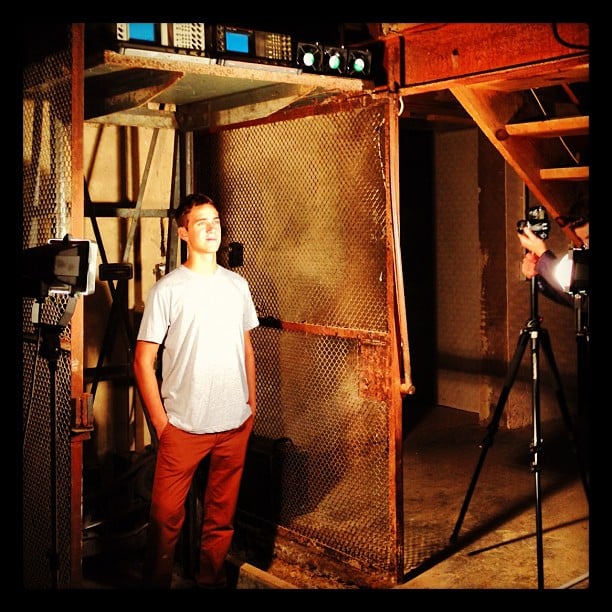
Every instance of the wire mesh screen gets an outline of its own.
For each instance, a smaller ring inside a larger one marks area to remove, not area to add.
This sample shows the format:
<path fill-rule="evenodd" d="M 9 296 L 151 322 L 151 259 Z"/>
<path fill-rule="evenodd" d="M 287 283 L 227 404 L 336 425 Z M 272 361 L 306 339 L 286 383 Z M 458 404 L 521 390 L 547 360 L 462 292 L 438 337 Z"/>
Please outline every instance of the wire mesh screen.
<path fill-rule="evenodd" d="M 389 410 L 389 344 L 388 267 L 389 237 L 385 167 L 385 106 L 373 103 L 368 107 L 241 128 L 203 136 L 195 149 L 200 156 L 201 190 L 210 193 L 220 206 L 224 235 L 219 263 L 230 265 L 238 245 L 242 257 L 236 270 L 248 279 L 261 322 L 253 334 L 258 366 L 258 409 L 251 451 L 245 469 L 239 509 L 273 522 L 285 532 L 334 552 L 341 560 L 388 574 L 395 571 L 396 539 L 394 485 L 390 476 L 395 457 L 388 441 L 392 438 Z M 258 464 L 258 456 L 270 459 Z"/>
<path fill-rule="evenodd" d="M 51 295 L 39 298 L 24 297 L 22 322 L 23 342 L 22 354 L 23 366 L 22 394 L 23 406 L 22 498 L 23 530 L 23 583 L 26 588 L 68 587 L 70 582 L 70 497 L 71 493 L 70 430 L 71 361 L 69 352 L 70 338 L 69 326 L 60 325 L 67 306 L 67 297 Z M 23 76 L 23 249 L 45 244 L 50 238 L 62 238 L 68 231 L 70 219 L 71 169 L 71 50 L 70 27 L 67 23 L 65 35 L 66 48 L 24 67 Z"/>
<path fill-rule="evenodd" d="M 388 327 L 386 301 L 386 202 L 383 169 L 382 135 L 385 114 L 379 108 L 311 117 L 223 132 L 212 138 L 210 164 L 203 172 L 206 187 L 216 198 L 225 216 L 224 244 L 239 243 L 243 246 L 244 264 L 241 270 L 249 280 L 260 316 L 321 325 L 386 332 Z"/>

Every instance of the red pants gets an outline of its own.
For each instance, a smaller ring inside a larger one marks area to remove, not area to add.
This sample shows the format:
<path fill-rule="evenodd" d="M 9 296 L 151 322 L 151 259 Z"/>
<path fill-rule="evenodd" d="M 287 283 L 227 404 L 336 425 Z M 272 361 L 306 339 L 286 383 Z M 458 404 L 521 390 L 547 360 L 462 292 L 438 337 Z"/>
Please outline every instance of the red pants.
<path fill-rule="evenodd" d="M 234 531 L 233 524 L 248 442 L 254 424 L 251 416 L 242 426 L 233 430 L 210 434 L 196 434 L 188 433 L 168 424 L 163 432 L 158 446 L 150 512 L 150 521 L 144 571 L 145 581 L 149 586 L 159 588 L 170 588 L 174 561 L 174 551 L 185 517 L 185 501 L 196 470 L 202 459 L 210 454 L 210 465 L 203 498 L 203 514 L 197 583 L 206 586 L 222 585 L 225 579 L 224 561 L 230 548 Z"/>

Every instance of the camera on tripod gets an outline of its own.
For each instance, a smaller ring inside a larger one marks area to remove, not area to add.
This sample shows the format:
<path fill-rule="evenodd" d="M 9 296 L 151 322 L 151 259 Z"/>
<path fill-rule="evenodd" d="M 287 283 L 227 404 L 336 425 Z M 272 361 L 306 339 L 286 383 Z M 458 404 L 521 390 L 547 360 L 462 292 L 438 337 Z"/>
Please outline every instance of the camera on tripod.
<path fill-rule="evenodd" d="M 527 219 L 522 219 L 517 222 L 517 229 L 518 233 L 523 234 L 524 227 L 529 227 L 535 235 L 544 240 L 548 238 L 550 230 L 550 223 L 547 216 L 545 208 L 541 206 L 530 207 L 527 214 Z"/>

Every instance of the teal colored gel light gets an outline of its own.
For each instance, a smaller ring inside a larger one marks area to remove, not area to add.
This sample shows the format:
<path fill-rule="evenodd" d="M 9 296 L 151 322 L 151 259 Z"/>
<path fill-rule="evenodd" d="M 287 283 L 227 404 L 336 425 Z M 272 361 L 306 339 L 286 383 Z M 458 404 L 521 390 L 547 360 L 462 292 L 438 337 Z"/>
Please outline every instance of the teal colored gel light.
<path fill-rule="evenodd" d="M 330 57 L 329 62 L 329 67 L 333 70 L 337 70 L 340 66 L 340 57 L 337 55 L 339 54 L 335 54 Z"/>
<path fill-rule="evenodd" d="M 354 61 L 353 66 L 353 68 L 355 72 L 361 72 L 363 71 L 365 67 L 365 63 L 363 59 L 362 58 L 358 58 Z"/>

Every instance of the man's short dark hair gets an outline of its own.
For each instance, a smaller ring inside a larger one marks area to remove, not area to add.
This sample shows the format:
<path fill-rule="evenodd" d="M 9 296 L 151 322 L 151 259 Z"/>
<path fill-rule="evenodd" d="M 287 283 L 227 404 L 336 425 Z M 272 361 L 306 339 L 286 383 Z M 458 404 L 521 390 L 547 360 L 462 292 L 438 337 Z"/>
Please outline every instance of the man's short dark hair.
<path fill-rule="evenodd" d="M 201 193 L 194 193 L 185 196 L 182 200 L 177 208 L 175 209 L 174 214 L 175 219 L 179 227 L 183 227 L 185 224 L 185 218 L 194 206 L 198 206 L 208 204 L 215 206 L 214 202 L 208 195 Z"/>

